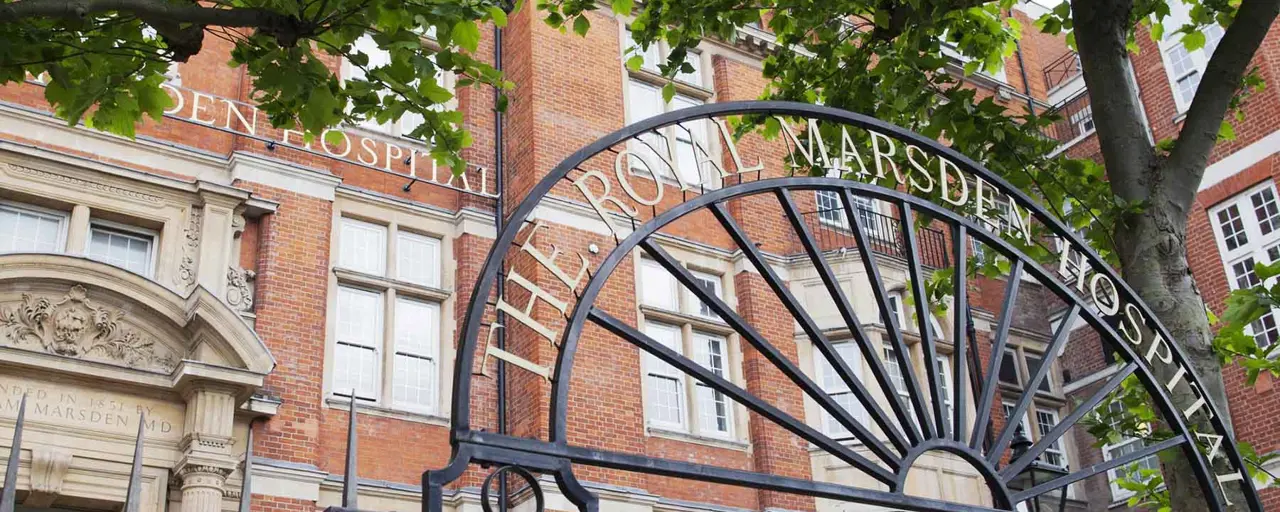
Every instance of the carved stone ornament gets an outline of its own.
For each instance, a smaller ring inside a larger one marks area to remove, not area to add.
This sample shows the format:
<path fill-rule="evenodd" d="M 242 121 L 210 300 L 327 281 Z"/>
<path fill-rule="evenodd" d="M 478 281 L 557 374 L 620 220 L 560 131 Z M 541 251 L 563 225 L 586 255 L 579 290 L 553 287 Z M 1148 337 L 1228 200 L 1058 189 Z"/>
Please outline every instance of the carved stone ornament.
<path fill-rule="evenodd" d="M 195 259 L 198 252 L 201 238 L 202 210 L 193 207 L 188 216 L 188 223 L 184 230 L 184 241 L 181 260 L 178 272 L 175 278 L 176 284 L 180 286 L 187 286 L 194 285 L 196 281 L 196 263 Z"/>
<path fill-rule="evenodd" d="M 253 290 L 249 283 L 255 279 L 256 275 L 254 271 L 235 267 L 229 267 L 226 275 L 227 281 L 226 302 L 237 311 L 245 312 L 253 310 Z"/>
<path fill-rule="evenodd" d="M 126 313 L 99 305 L 88 298 L 84 287 L 76 285 L 64 296 L 56 301 L 47 297 L 34 297 L 29 294 L 22 294 L 22 303 L 13 308 L 0 308 L 0 341 L 6 341 L 14 346 L 35 345 L 49 353 L 70 357 L 99 360 L 134 368 L 170 373 L 176 366 L 178 359 L 155 340 L 127 328 L 119 323 Z"/>

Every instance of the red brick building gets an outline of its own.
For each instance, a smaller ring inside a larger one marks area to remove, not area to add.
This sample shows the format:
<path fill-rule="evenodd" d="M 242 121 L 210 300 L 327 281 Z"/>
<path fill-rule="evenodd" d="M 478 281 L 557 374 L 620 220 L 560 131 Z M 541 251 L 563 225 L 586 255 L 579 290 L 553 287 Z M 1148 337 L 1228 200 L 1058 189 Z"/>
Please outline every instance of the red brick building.
<path fill-rule="evenodd" d="M 0 339 L 4 399 L 28 395 L 31 405 L 18 488 L 25 507 L 104 509 L 122 502 L 138 412 L 147 412 L 143 510 L 236 510 L 249 429 L 253 430 L 252 506 L 261 510 L 309 511 L 340 503 L 351 400 L 358 403 L 358 490 L 361 510 L 400 510 L 419 506 L 423 471 L 447 465 L 454 351 L 474 285 L 495 238 L 499 205 L 509 213 L 553 167 L 576 150 L 629 123 L 683 107 L 757 98 L 765 88 L 759 61 L 775 48 L 768 33 L 747 26 L 735 42 L 705 41 L 690 59 L 695 71 L 677 76 L 677 97 L 664 103 L 653 65 L 666 49 L 652 47 L 640 71 L 622 65 L 629 40 L 621 19 L 602 13 L 589 13 L 592 29 L 586 37 L 560 35 L 528 8 L 513 14 L 503 36 L 504 71 L 516 85 L 499 141 L 491 91 L 458 87 L 455 102 L 476 142 L 464 155 L 473 166 L 460 178 L 434 166 L 419 143 L 401 137 L 413 121 L 344 127 L 341 141 L 304 142 L 299 133 L 273 129 L 249 103 L 251 90 L 243 69 L 226 69 L 228 44 L 210 37 L 202 53 L 175 67 L 169 89 L 177 101 L 162 123 L 145 122 L 134 141 L 66 125 L 50 116 L 39 81 L 0 89 L 0 307 L 13 312 L 33 298 L 117 319 L 93 336 L 135 333 L 129 354 L 63 354 L 18 335 Z M 595 327 L 583 332 L 568 410 L 568 438 L 577 445 L 778 475 L 876 488 L 882 484 Z M 637 253 L 613 274 L 598 303 L 602 309 L 833 438 L 851 437 L 842 425 L 787 380 L 772 362 L 654 263 Z M 1268 261 L 1277 213 L 1272 173 L 1280 140 L 1273 87 L 1250 101 L 1236 141 L 1219 146 L 1200 193 L 1188 249 L 1205 298 L 1218 311 L 1229 289 L 1249 282 L 1232 268 L 1249 258 Z M 796 203 L 884 362 L 888 371 L 901 397 L 907 376 L 934 373 L 943 387 L 966 386 L 951 377 L 955 311 L 919 324 L 934 327 L 940 353 L 927 360 L 906 289 L 909 272 L 897 241 L 900 213 L 882 200 L 860 202 L 858 216 L 870 230 L 896 320 L 876 311 L 846 218 L 832 193 L 796 193 Z M 1011 313 L 991 430 L 996 432 L 1045 359 L 1053 360 L 1020 424 L 1032 442 L 1047 434 L 1082 396 L 1114 372 L 1097 340 L 1082 334 L 1060 358 L 1047 353 L 1063 307 L 1038 282 L 1027 280 Z M 867 415 L 784 311 L 778 298 L 728 235 L 705 210 L 663 229 L 657 241 L 851 415 Z M 1074 157 L 1097 153 L 1076 61 L 1061 40 L 1029 31 L 1018 51 L 997 76 L 973 75 L 966 82 L 1011 109 L 1059 110 L 1066 119 L 1051 132 Z M 835 501 L 614 470 L 580 468 L 577 476 L 614 511 L 863 510 Z M 870 373 L 813 261 L 775 204 L 753 196 L 727 205 L 853 370 Z M 702 156 L 726 166 L 761 164 L 764 177 L 787 174 L 786 150 L 753 135 L 737 143 L 746 161 L 724 148 L 716 124 L 663 133 L 673 161 L 658 208 L 679 203 L 677 182 L 718 188 L 727 182 L 705 168 Z M 1206 57 L 1145 40 L 1133 63 L 1154 140 L 1174 135 L 1185 95 Z M 547 439 L 549 387 L 541 377 L 508 365 L 507 393 L 500 398 L 494 378 L 475 377 L 471 391 L 471 427 L 498 432 L 500 399 L 510 435 Z M 575 253 L 600 263 L 615 235 L 564 182 L 532 219 L 553 227 L 531 242 L 576 270 Z M 990 506 L 993 500 L 973 466 L 945 453 L 919 458 L 906 485 L 912 495 Z M 1227 372 L 1237 433 L 1263 453 L 1280 449 L 1266 419 L 1280 403 L 1266 378 L 1251 389 L 1236 369 Z M 987 366 L 1007 283 L 983 279 L 973 285 L 972 317 L 979 360 Z M 1048 465 L 1077 468 L 1132 451 L 1136 443 L 1099 447 L 1078 427 L 1040 457 Z M 1068 509 L 1101 511 L 1124 504 L 1111 473 L 1069 485 Z M 553 365 L 557 348 L 527 324 L 507 323 L 505 349 L 536 365 Z M 508 280 L 505 302 L 535 304 L 529 288 L 560 286 L 555 271 L 528 262 L 510 268 L 530 284 Z M 445 492 L 445 510 L 478 510 L 482 472 L 477 467 Z M 924 228 L 918 244 L 926 262 L 949 255 L 950 233 Z M 546 301 L 522 312 L 549 327 L 564 327 L 563 311 Z M 1269 82 L 1279 50 L 1272 32 L 1256 60 Z M 910 354 L 898 359 L 886 323 L 901 325 Z M 55 317 L 31 317 L 46 334 L 69 328 Z M 1040 8 L 1032 2 L 1013 11 L 1028 27 Z M 11 430 L 17 402 L 3 404 L 4 430 Z M 1256 331 L 1274 344 L 1280 332 L 1272 321 Z M 479 358 L 473 371 L 496 374 L 493 358 Z M 551 494 L 549 509 L 571 509 L 562 495 Z M 493 38 L 483 39 L 479 55 L 493 55 Z M 894 394 L 877 386 L 877 399 L 888 402 Z M 623 186 L 601 174 L 600 185 Z"/>

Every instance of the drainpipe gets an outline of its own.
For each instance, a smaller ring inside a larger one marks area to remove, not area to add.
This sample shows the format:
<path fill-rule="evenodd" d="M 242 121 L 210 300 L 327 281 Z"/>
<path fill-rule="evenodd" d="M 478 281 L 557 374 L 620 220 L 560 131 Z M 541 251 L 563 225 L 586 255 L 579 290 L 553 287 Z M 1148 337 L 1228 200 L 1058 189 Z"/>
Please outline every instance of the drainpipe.
<path fill-rule="evenodd" d="M 505 211 L 504 148 L 505 143 L 504 130 L 504 113 L 496 108 L 502 94 L 501 89 L 494 87 L 494 149 L 495 187 L 497 191 L 495 219 L 496 233 L 501 233 L 504 226 Z M 497 425 L 499 434 L 508 434 L 508 424 L 506 410 L 507 380 L 505 364 L 499 362 L 497 370 Z M 495 23 L 493 32 L 494 42 L 494 67 L 500 74 L 503 70 L 503 29 Z M 505 474 L 499 481 L 499 498 L 498 506 L 499 512 L 508 512 L 508 494 L 507 481 Z M 505 263 L 501 263 L 495 292 L 500 299 L 504 296 L 504 288 Z M 505 327 L 497 333 L 496 342 L 499 349 L 506 350 L 506 331 Z M 495 325 L 502 324 L 505 316 L 501 311 L 496 311 Z M 511 9 L 509 3 L 503 1 L 503 10 L 509 13 Z"/>
<path fill-rule="evenodd" d="M 1015 52 L 1019 66 L 1021 79 L 1023 84 L 1023 91 L 1026 98 L 1027 107 L 1030 114 L 1035 115 L 1035 110 L 1034 99 L 1031 94 L 1027 73 L 1025 67 L 1022 48 L 1019 40 L 1015 40 Z M 1015 16 L 1011 8 L 1008 12 L 1009 17 Z"/>

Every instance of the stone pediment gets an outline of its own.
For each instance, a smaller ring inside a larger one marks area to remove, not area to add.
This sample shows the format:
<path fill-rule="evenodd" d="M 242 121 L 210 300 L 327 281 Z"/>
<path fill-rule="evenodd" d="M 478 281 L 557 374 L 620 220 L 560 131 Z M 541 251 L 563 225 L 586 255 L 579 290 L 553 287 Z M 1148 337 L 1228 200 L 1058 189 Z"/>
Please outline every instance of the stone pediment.
<path fill-rule="evenodd" d="M 117 375 L 126 380 L 145 381 L 156 384 L 177 383 L 189 372 L 221 371 L 238 383 L 258 381 L 273 369 L 275 362 L 260 339 L 232 308 L 198 285 L 184 296 L 143 277 L 112 266 L 78 257 L 49 254 L 12 254 L 0 256 L 0 350 L 19 350 L 12 355 L 31 354 L 13 363 L 28 366 L 51 366 L 81 374 Z"/>
<path fill-rule="evenodd" d="M 0 329 L 2 342 L 17 347 L 44 351 L 56 355 L 97 361 L 167 374 L 177 367 L 179 356 L 169 347 L 126 323 L 126 313 L 122 310 L 103 306 L 88 297 L 86 289 L 80 285 L 73 285 L 60 299 L 45 295 L 22 294 L 21 303 L 11 307 L 0 307 Z"/>

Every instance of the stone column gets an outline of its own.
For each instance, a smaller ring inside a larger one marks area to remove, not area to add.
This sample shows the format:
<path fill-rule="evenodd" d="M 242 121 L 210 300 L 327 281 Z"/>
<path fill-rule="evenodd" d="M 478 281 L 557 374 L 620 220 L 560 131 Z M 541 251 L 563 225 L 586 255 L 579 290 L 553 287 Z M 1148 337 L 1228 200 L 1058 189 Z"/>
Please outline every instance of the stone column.
<path fill-rule="evenodd" d="M 184 454 L 177 466 L 176 473 L 181 480 L 182 512 L 220 512 L 224 485 L 237 462 L 232 453 L 232 432 L 235 408 L 237 401 L 236 388 L 225 384 L 205 381 L 197 381 L 188 384 L 181 390 L 186 403 L 186 412 L 184 436 L 181 445 Z"/>
<path fill-rule="evenodd" d="M 88 240 L 88 236 L 91 212 L 88 206 L 81 204 L 77 204 L 72 209 L 67 233 L 66 250 L 67 254 L 78 255 L 85 254 Z"/>
<path fill-rule="evenodd" d="M 178 471 L 178 476 L 181 480 L 182 503 L 180 508 L 184 512 L 220 512 L 222 508 L 223 492 L 223 487 L 231 470 L 224 467 L 200 465 L 185 465 Z"/>

